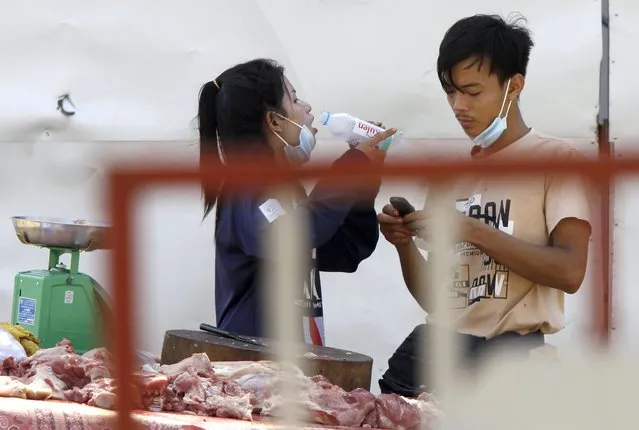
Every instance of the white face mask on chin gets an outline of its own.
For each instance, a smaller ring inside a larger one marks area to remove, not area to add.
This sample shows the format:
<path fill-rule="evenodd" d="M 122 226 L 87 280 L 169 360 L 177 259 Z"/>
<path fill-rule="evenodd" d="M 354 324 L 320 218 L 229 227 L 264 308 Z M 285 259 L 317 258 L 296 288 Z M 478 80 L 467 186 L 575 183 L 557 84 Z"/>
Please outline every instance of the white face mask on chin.
<path fill-rule="evenodd" d="M 283 138 L 279 134 L 275 132 L 275 134 L 285 145 L 284 151 L 290 163 L 294 165 L 301 165 L 307 163 L 310 159 L 311 155 L 316 143 L 315 137 L 311 130 L 310 131 L 306 125 L 300 125 L 286 117 L 280 114 L 275 112 L 275 114 L 289 122 L 300 128 L 299 141 L 299 145 L 291 145 Z"/>
<path fill-rule="evenodd" d="M 502 114 L 507 98 L 510 82 L 510 78 L 507 83 L 505 94 L 499 114 L 491 124 L 480 134 L 473 139 L 474 143 L 482 148 L 487 148 L 497 141 L 499 138 L 507 128 L 507 118 L 512 102 L 510 100 L 505 114 L 502 118 Z"/>

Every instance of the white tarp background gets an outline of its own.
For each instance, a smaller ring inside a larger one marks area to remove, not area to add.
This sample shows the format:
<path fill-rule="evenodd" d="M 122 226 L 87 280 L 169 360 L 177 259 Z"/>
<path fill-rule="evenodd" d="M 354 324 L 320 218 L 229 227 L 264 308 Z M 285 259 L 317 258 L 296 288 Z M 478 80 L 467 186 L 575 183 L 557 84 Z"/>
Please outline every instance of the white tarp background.
<path fill-rule="evenodd" d="M 14 272 L 46 265 L 45 251 L 20 245 L 7 217 L 25 214 L 87 218 L 103 218 L 102 189 L 105 169 L 112 160 L 164 160 L 193 163 L 197 156 L 195 118 L 199 87 L 230 65 L 256 57 L 273 57 L 284 64 L 301 96 L 319 109 L 343 110 L 401 128 L 411 140 L 393 155 L 465 150 L 468 144 L 449 110 L 435 74 L 438 45 L 446 29 L 458 18 L 480 12 L 511 13 L 512 3 L 502 0 L 482 2 L 459 1 L 453 6 L 410 0 L 372 0 L 368 1 L 302 0 L 151 2 L 42 1 L 4 2 L 0 22 L 0 95 L 0 179 L 0 241 L 0 320 L 9 320 Z M 140 198 L 137 219 L 138 287 L 139 347 L 159 352 L 165 329 L 196 328 L 201 321 L 214 322 L 213 281 L 214 258 L 212 222 L 201 222 L 200 190 L 195 187 L 153 192 Z M 523 1 L 516 9 L 527 17 L 535 42 L 522 107 L 528 123 L 551 134 L 576 139 L 583 148 L 591 150 L 598 98 L 599 63 L 601 56 L 600 1 L 560 1 Z M 389 355 L 424 315 L 404 288 L 395 251 L 381 239 L 376 252 L 355 274 L 334 274 L 323 276 L 328 344 L 365 353 L 375 358 L 372 388 Z M 108 252 L 82 255 L 81 268 L 109 287 L 105 266 Z M 569 329 L 552 343 L 569 346 L 574 322 L 585 312 L 580 295 L 568 298 Z M 420 190 L 416 186 L 384 190 L 377 203 L 380 209 L 390 194 L 403 194 L 419 206 L 424 200 Z M 328 140 L 322 132 L 317 159 L 337 156 L 345 145 Z M 68 92 L 78 111 L 68 119 L 55 110 L 58 96 Z"/>
<path fill-rule="evenodd" d="M 639 49 L 639 31 L 636 24 L 639 13 L 639 3 L 628 0 L 610 0 L 610 137 L 613 142 L 616 157 L 636 155 L 639 148 L 639 123 L 635 106 L 636 101 L 639 97 L 639 87 L 634 76 L 639 65 L 639 60 L 635 54 Z M 615 194 L 613 235 L 614 247 L 614 308 L 615 334 L 619 345 L 635 349 L 639 347 L 639 338 L 635 335 L 638 322 L 636 310 L 639 305 L 639 295 L 636 290 L 636 246 L 639 235 L 639 221 L 636 216 L 639 206 L 638 182 L 636 176 L 623 178 L 616 183 Z"/>

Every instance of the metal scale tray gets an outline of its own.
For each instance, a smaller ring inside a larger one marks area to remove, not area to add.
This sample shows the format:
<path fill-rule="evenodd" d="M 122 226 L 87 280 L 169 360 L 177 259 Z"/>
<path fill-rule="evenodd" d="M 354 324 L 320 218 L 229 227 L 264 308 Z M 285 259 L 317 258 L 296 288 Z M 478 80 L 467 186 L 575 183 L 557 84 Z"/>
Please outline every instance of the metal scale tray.
<path fill-rule="evenodd" d="M 107 238 L 110 228 L 109 224 L 98 222 L 92 222 L 80 219 L 71 219 L 28 216 L 16 216 L 11 218 L 18 238 L 23 244 L 29 244 L 42 247 L 71 249 L 72 250 L 88 251 L 109 249 Z"/>

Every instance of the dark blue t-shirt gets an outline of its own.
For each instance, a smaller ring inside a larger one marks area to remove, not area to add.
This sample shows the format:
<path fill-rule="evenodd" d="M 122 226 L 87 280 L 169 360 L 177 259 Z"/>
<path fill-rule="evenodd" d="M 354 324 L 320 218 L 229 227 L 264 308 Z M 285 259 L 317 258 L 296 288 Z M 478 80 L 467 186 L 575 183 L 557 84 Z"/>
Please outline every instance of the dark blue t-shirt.
<path fill-rule="evenodd" d="M 268 263 L 262 241 L 265 231 L 278 216 L 284 216 L 298 204 L 303 205 L 310 218 L 310 249 L 311 269 L 306 282 L 300 288 L 299 298 L 292 306 L 300 306 L 303 317 L 299 327 L 301 336 L 307 343 L 324 344 L 322 296 L 319 271 L 352 273 L 356 270 L 360 262 L 369 257 L 375 249 L 380 236 L 374 202 L 381 180 L 367 192 L 347 187 L 338 187 L 319 181 L 308 198 L 302 190 L 300 198 L 293 202 L 280 202 L 261 193 L 244 192 L 232 195 L 226 194 L 218 204 L 216 231 L 216 248 L 215 289 L 217 326 L 228 331 L 249 336 L 266 336 L 261 306 L 266 302 L 264 298 L 269 286 L 264 284 L 262 267 Z M 349 150 L 334 163 L 370 162 L 365 154 L 356 150 Z"/>

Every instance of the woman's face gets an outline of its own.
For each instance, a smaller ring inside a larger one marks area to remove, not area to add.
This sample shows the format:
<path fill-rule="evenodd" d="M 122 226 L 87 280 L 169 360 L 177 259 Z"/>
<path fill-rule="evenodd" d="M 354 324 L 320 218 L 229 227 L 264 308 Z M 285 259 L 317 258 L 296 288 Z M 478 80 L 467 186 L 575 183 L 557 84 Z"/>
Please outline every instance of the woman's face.
<path fill-rule="evenodd" d="M 285 78 L 285 92 L 282 104 L 287 118 L 300 126 L 306 125 L 315 135 L 318 129 L 311 127 L 315 117 L 311 114 L 311 106 L 306 102 L 298 98 L 295 89 L 287 78 Z M 299 145 L 300 128 L 290 122 L 285 120 L 281 120 L 281 130 L 279 134 L 288 144 L 294 146 Z"/>

